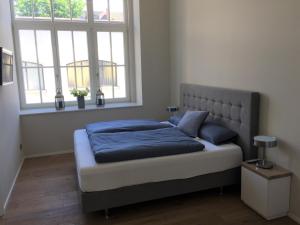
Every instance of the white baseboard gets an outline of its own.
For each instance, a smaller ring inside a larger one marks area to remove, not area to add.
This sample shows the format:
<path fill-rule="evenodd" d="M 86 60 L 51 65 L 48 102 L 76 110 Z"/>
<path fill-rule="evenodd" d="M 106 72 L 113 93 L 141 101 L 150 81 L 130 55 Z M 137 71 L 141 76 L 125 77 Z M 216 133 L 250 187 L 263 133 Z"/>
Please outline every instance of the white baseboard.
<path fill-rule="evenodd" d="M 25 159 L 35 158 L 48 156 L 59 155 L 70 153 L 73 153 L 74 152 L 73 149 L 71 150 L 62 151 L 56 152 L 47 153 L 37 154 L 27 155 L 26 154 Z"/>
<path fill-rule="evenodd" d="M 294 214 L 293 213 L 289 213 L 288 216 L 293 220 L 299 224 L 300 224 L 300 218 Z"/>
<path fill-rule="evenodd" d="M 11 197 L 12 192 L 14 188 L 16 182 L 19 175 L 24 162 L 25 158 L 23 157 L 20 164 L 16 174 L 13 181 L 8 194 L 5 201 L 3 208 L 3 213 L 4 215 L 7 208 L 9 201 Z"/>

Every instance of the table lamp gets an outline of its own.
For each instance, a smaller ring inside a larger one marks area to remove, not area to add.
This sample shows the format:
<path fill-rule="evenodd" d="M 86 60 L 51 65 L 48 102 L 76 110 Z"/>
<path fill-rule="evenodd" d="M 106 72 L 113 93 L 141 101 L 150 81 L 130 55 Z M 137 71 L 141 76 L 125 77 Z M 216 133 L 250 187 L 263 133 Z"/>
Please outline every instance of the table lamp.
<path fill-rule="evenodd" d="M 177 106 L 168 106 L 167 109 L 168 112 L 173 114 L 173 117 L 178 110 L 179 112 L 179 107 Z"/>
<path fill-rule="evenodd" d="M 273 148 L 277 146 L 277 139 L 276 137 L 266 136 L 257 136 L 255 137 L 254 138 L 254 146 L 255 146 L 262 149 L 262 158 L 258 160 L 257 164 L 256 165 L 257 167 L 265 169 L 272 169 L 273 167 L 273 163 L 270 161 L 266 160 L 266 149 L 271 148 Z"/>

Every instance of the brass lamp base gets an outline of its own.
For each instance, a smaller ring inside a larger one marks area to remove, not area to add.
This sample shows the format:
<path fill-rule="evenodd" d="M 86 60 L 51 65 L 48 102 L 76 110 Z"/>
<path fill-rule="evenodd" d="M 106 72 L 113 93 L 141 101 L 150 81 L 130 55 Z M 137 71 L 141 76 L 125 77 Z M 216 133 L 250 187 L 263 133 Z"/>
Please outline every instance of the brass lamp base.
<path fill-rule="evenodd" d="M 261 160 L 257 162 L 256 165 L 258 168 L 267 169 L 272 169 L 274 165 L 273 164 L 271 161 L 263 160 Z"/>

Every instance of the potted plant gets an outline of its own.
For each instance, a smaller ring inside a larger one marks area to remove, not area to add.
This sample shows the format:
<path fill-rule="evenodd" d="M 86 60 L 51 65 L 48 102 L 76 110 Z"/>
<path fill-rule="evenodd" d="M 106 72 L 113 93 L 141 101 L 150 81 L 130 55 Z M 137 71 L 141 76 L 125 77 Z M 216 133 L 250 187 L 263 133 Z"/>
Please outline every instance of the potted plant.
<path fill-rule="evenodd" d="M 89 93 L 89 89 L 87 88 L 86 90 L 82 90 L 76 89 L 74 88 L 71 92 L 71 94 L 75 97 L 77 97 L 78 107 L 80 109 L 84 109 L 85 107 L 85 101 L 84 97 L 88 95 Z"/>

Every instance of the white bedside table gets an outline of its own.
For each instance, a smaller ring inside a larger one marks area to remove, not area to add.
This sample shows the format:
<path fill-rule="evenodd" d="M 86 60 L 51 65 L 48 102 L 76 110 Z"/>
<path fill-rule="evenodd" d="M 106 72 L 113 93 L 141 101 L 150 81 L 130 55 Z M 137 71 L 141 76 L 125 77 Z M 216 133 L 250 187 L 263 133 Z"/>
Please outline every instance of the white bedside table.
<path fill-rule="evenodd" d="M 274 166 L 274 168 L 269 170 L 257 168 L 256 165 L 250 164 L 244 162 L 242 163 L 241 194 L 241 198 L 243 202 L 254 210 L 266 219 L 269 220 L 285 216 L 288 214 L 289 208 L 290 190 L 291 176 L 292 176 L 291 172 L 278 166 Z"/>

